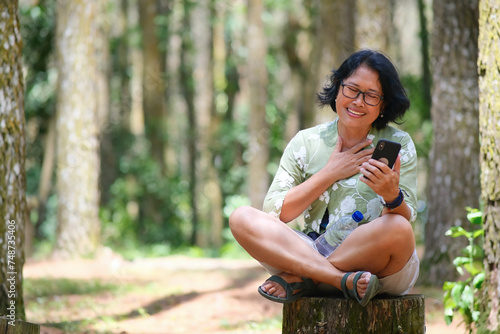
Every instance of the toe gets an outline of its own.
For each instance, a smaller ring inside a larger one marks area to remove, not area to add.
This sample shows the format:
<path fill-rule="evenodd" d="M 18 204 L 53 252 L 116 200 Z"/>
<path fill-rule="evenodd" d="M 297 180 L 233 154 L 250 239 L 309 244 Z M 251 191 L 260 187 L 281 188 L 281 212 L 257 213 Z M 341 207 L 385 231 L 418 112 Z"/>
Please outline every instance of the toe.
<path fill-rule="evenodd" d="M 358 294 L 362 299 L 365 295 L 368 287 L 368 285 L 370 281 L 371 273 L 367 272 L 360 277 L 360 278 L 357 283 L 356 289 L 357 289 Z"/>

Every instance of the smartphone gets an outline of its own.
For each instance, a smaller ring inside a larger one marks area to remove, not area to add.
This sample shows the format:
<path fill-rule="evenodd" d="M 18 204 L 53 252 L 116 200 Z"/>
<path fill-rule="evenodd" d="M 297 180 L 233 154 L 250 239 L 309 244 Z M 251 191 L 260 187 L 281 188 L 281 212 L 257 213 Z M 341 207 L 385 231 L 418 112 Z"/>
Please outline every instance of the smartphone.
<path fill-rule="evenodd" d="M 399 143 L 383 139 L 380 139 L 378 142 L 372 155 L 372 159 L 378 160 L 386 164 L 392 169 L 401 148 L 401 144 Z"/>

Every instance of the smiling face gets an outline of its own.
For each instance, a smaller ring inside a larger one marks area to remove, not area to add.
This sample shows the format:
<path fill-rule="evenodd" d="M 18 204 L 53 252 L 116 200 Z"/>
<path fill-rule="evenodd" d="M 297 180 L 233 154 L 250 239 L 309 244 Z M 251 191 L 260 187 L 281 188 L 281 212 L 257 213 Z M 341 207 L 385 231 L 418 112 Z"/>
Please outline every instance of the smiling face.
<path fill-rule="evenodd" d="M 342 92 L 342 85 L 338 93 L 336 101 L 336 110 L 339 117 L 338 126 L 349 132 L 354 131 L 358 133 L 360 132 L 368 134 L 373 122 L 379 117 L 383 103 L 383 101 L 376 106 L 372 106 L 365 103 L 363 99 L 363 94 L 360 93 L 355 99 L 347 98 Z M 378 73 L 365 65 L 362 65 L 354 71 L 352 75 L 343 80 L 343 83 L 356 88 L 363 92 L 377 94 L 383 97 L 383 92 Z"/>

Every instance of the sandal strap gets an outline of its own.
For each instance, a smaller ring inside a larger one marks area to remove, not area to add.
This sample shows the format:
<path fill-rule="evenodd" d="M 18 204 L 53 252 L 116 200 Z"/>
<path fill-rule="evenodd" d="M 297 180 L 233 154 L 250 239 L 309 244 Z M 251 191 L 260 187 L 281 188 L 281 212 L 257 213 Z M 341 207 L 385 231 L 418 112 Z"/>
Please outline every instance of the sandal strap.
<path fill-rule="evenodd" d="M 283 278 L 277 275 L 273 275 L 267 279 L 270 281 L 273 281 L 279 284 L 285 289 L 286 293 L 286 299 L 294 295 L 293 292 L 296 290 L 302 290 L 296 293 L 299 293 L 302 291 L 306 291 L 311 292 L 316 290 L 317 286 L 311 278 L 302 277 L 303 282 L 294 282 L 290 283 L 286 282 Z"/>
<path fill-rule="evenodd" d="M 366 271 L 359 271 L 355 276 L 353 280 L 353 288 L 352 290 L 354 294 L 355 299 L 359 302 L 361 302 L 362 298 L 359 295 L 357 291 L 357 283 L 359 279 L 365 272 Z"/>
<path fill-rule="evenodd" d="M 353 279 L 353 287 L 352 289 L 348 289 L 346 284 L 348 277 L 354 272 L 349 272 L 347 273 L 342 277 L 341 284 L 342 291 L 346 299 L 354 299 L 358 301 L 359 302 L 362 300 L 359 295 L 357 291 L 357 284 L 359 279 L 365 272 L 366 271 L 361 271 L 357 273 L 356 274 Z"/>
<path fill-rule="evenodd" d="M 273 275 L 266 280 L 271 281 L 272 281 L 277 283 L 282 286 L 285 289 L 286 293 L 286 297 L 284 298 L 288 298 L 292 296 L 293 296 L 294 286 L 292 286 L 293 282 L 292 284 L 287 282 L 281 277 L 277 275 Z"/>
<path fill-rule="evenodd" d="M 346 285 L 347 279 L 353 272 L 349 272 L 343 275 L 341 282 L 341 288 L 345 298 L 347 299 L 351 299 L 351 297 L 349 293 L 349 290 Z"/>

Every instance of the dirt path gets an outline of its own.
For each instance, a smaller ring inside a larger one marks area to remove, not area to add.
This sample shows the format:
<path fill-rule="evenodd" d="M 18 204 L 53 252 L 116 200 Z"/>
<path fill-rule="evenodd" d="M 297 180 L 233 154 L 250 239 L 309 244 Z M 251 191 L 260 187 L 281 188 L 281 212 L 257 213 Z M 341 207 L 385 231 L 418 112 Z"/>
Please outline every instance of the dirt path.
<path fill-rule="evenodd" d="M 43 324 L 42 334 L 77 333 L 119 333 L 123 334 L 184 333 L 244 333 L 279 334 L 280 330 L 282 306 L 262 298 L 257 292 L 257 286 L 269 276 L 254 260 L 196 259 L 181 256 L 133 261 L 125 261 L 116 256 L 108 256 L 97 260 L 27 262 L 24 268 L 24 277 L 34 286 L 28 290 L 33 292 L 26 301 L 28 321 Z M 464 330 L 446 326 L 442 319 L 442 303 L 432 298 L 426 298 L 426 322 L 428 334 L 464 333 Z M 62 331 L 55 329 L 53 324 L 62 324 L 71 330 Z"/>

